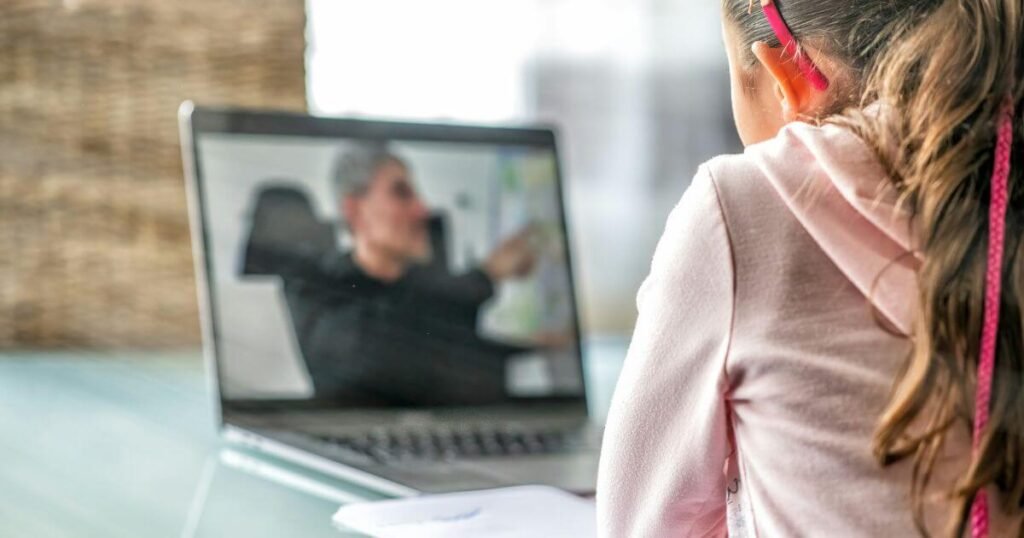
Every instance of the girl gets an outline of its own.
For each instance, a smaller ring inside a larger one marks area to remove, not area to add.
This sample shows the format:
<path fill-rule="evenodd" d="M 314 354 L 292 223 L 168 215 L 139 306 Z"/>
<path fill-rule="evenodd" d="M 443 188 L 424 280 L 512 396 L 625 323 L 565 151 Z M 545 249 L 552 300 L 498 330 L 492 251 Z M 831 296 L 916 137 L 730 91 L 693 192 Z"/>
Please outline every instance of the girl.
<path fill-rule="evenodd" d="M 1024 166 L 1020 115 L 1024 62 L 1021 0 L 723 0 L 723 31 L 730 64 L 734 117 L 746 150 L 742 155 L 719 157 L 702 166 L 670 218 L 638 297 L 639 319 L 608 420 L 598 486 L 598 522 L 603 536 L 854 536 L 965 535 L 1021 536 L 1024 478 Z"/>

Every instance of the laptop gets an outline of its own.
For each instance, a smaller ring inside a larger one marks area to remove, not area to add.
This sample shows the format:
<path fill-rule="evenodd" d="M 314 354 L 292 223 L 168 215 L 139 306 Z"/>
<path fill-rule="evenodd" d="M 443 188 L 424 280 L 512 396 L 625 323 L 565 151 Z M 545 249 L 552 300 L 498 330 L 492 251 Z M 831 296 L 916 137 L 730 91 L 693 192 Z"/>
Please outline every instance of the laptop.
<path fill-rule="evenodd" d="M 395 496 L 529 484 L 549 485 L 584 494 L 594 491 L 600 434 L 588 417 L 577 309 L 555 136 L 551 129 L 496 127 L 329 118 L 251 110 L 203 108 L 186 101 L 179 112 L 205 353 L 222 435 L 230 442 Z"/>

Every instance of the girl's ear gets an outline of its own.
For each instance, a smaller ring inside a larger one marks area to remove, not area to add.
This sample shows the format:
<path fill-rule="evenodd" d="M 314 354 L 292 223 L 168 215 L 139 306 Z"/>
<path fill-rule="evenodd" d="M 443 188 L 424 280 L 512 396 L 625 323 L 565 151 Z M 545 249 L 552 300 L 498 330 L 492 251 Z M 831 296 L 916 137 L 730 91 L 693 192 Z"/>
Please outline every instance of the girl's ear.
<path fill-rule="evenodd" d="M 792 59 L 791 55 L 785 52 L 783 47 L 771 48 L 764 42 L 755 42 L 752 46 L 752 51 L 759 63 L 767 70 L 774 82 L 774 94 L 780 103 L 784 121 L 788 122 L 797 120 L 801 115 L 810 111 L 816 105 L 815 90 L 799 69 L 796 62 Z"/>

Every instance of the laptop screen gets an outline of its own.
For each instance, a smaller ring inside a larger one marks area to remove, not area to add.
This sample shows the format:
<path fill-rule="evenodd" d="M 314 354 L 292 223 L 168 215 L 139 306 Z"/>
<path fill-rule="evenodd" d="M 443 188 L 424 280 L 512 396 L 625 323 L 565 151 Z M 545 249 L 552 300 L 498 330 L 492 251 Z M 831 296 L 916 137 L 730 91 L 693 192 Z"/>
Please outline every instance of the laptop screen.
<path fill-rule="evenodd" d="M 222 401 L 229 402 L 301 402 L 349 408 L 469 406 L 583 399 L 583 387 L 577 321 L 555 145 L 551 131 L 454 127 L 204 111 L 194 112 L 192 137 L 210 328 Z"/>

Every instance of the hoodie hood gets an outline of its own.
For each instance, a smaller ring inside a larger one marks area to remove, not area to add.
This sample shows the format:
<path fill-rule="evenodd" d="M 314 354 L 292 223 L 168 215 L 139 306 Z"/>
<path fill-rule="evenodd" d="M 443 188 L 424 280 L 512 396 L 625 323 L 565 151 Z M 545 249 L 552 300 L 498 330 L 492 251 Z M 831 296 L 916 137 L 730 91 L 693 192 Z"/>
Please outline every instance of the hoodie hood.
<path fill-rule="evenodd" d="M 748 147 L 745 153 L 760 170 L 791 212 L 825 253 L 885 318 L 904 334 L 910 334 L 917 300 L 917 272 L 921 262 L 916 256 L 908 212 L 898 204 L 898 196 L 876 155 L 861 139 L 848 129 L 834 125 L 816 126 L 797 122 L 786 126 L 771 140 Z"/>

